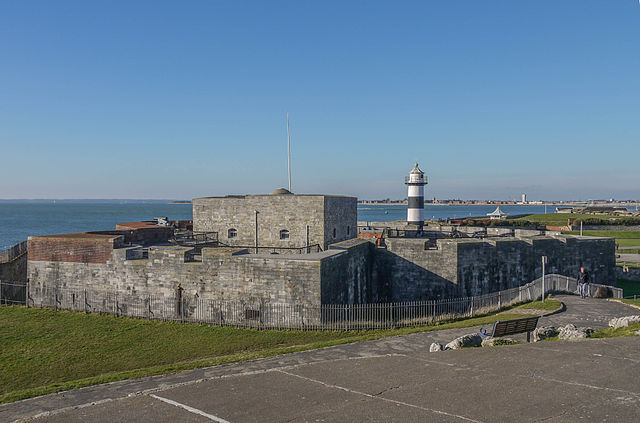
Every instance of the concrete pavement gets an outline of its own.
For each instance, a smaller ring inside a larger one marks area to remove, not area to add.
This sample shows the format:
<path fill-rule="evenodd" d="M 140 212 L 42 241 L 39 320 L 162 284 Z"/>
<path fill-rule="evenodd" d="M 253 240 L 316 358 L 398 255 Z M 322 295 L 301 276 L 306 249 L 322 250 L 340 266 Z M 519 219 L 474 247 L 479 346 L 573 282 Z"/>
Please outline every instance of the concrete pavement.
<path fill-rule="evenodd" d="M 640 337 L 564 342 L 549 342 L 503 347 L 481 348 L 428 353 L 430 342 L 447 342 L 459 335 L 474 332 L 477 328 L 452 330 L 421 333 L 298 353 L 255 361 L 85 388 L 0 406 L 0 420 L 5 421 L 34 417 L 35 422 L 135 421 L 140 422 L 189 421 L 247 422 L 258 421 L 432 421 L 640 421 Z M 540 325 L 563 325 L 569 323 L 603 329 L 610 318 L 638 313 L 635 309 L 610 301 L 561 296 L 567 307 L 565 312 L 541 319 Z"/>

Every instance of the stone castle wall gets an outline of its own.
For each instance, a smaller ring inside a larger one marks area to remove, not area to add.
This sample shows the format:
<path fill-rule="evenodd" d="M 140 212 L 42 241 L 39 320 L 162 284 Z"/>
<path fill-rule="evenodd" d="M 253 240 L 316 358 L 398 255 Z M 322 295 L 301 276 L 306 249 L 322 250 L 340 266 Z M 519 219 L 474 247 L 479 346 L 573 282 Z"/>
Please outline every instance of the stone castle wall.
<path fill-rule="evenodd" d="M 189 261 L 189 247 L 150 247 L 148 259 L 126 260 L 127 249 L 117 249 L 106 263 L 82 263 L 51 261 L 29 261 L 28 274 L 30 281 L 30 293 L 36 304 L 41 301 L 45 288 L 52 288 L 81 290 L 85 289 L 100 290 L 110 295 L 116 292 L 141 296 L 157 295 L 169 298 L 176 296 L 176 286 L 181 285 L 185 298 L 193 298 L 260 303 L 301 304 L 312 306 L 320 304 L 321 267 L 319 257 L 312 255 L 261 255 L 247 254 L 246 250 L 221 248 L 202 248 L 202 261 Z M 328 256 L 332 253 L 320 253 Z"/>
<path fill-rule="evenodd" d="M 439 239 L 434 243 L 418 238 L 389 238 L 385 240 L 387 248 L 379 248 L 372 242 L 368 242 L 370 250 L 367 254 L 361 251 L 356 257 L 365 258 L 364 262 L 354 259 L 347 263 L 350 269 L 354 263 L 359 263 L 359 270 L 352 270 L 344 276 L 343 295 L 328 297 L 346 301 L 351 299 L 347 292 L 362 292 L 362 287 L 366 287 L 366 302 L 397 302 L 479 295 L 520 286 L 542 276 L 541 255 L 549 257 L 545 272 L 575 277 L 581 265 L 588 270 L 594 283 L 616 285 L 614 239 L 579 238 L 559 236 L 553 237 L 514 238 L 476 240 L 470 239 L 457 240 Z M 369 280 L 363 281 L 353 275 L 368 275 Z M 331 246 L 337 248 L 352 241 Z"/>
<path fill-rule="evenodd" d="M 0 280 L 7 281 L 18 281 L 23 282 L 27 280 L 27 253 L 23 253 L 17 257 L 7 261 L 0 262 Z"/>
<path fill-rule="evenodd" d="M 259 246 L 284 247 L 301 247 L 318 244 L 325 250 L 330 243 L 357 237 L 357 199 L 353 197 L 310 195 L 248 195 L 222 197 L 198 198 L 193 200 L 193 226 L 195 232 L 217 232 L 220 241 L 228 245 L 237 246 L 253 246 L 255 242 L 256 212 L 258 210 L 258 242 Z M 280 230 L 289 230 L 289 239 L 280 239 Z M 228 236 L 230 229 L 236 229 L 237 236 L 232 238 Z M 335 227 L 336 237 L 332 236 Z"/>
<path fill-rule="evenodd" d="M 333 244 L 329 250 L 320 253 L 288 255 L 270 254 L 249 254 L 245 248 L 203 248 L 198 260 L 190 247 L 160 246 L 150 247 L 146 259 L 134 259 L 133 248 L 116 248 L 105 263 L 29 259 L 30 293 L 36 304 L 44 298 L 45 288 L 96 289 L 108 294 L 117 292 L 141 296 L 158 295 L 170 298 L 175 297 L 178 284 L 182 286 L 185 300 L 198 299 L 313 306 L 324 304 L 342 304 L 414 301 L 484 294 L 525 284 L 541 276 L 541 255 L 549 257 L 547 272 L 575 277 L 581 264 L 591 273 L 594 283 L 615 284 L 615 263 L 614 240 L 566 237 L 546 237 L 472 240 L 439 239 L 435 242 L 418 238 L 386 238 L 386 249 L 367 239 L 352 239 Z"/>

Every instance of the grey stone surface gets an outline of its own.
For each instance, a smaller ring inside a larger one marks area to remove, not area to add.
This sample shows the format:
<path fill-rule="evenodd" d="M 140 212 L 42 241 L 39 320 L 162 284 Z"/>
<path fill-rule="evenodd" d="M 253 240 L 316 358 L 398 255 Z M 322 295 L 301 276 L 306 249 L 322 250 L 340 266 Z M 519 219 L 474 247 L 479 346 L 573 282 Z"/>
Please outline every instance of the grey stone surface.
<path fill-rule="evenodd" d="M 435 352 L 442 351 L 444 348 L 442 344 L 438 343 L 431 343 L 429 350 L 431 352 Z"/>
<path fill-rule="evenodd" d="M 587 338 L 590 334 L 594 332 L 594 328 L 584 327 L 578 327 L 573 324 L 566 324 L 568 325 L 558 328 L 558 338 L 564 340 L 575 340 Z"/>
<path fill-rule="evenodd" d="M 372 274 L 376 286 L 380 287 L 378 296 L 381 301 L 401 301 L 420 300 L 458 296 L 472 296 L 516 287 L 539 277 L 542 273 L 540 257 L 544 255 L 548 257 L 547 273 L 554 273 L 574 277 L 582 264 L 592 275 L 592 282 L 608 285 L 615 285 L 615 256 L 613 239 L 582 238 L 569 236 L 543 237 L 532 237 L 476 240 L 478 239 L 436 239 L 437 249 L 425 249 L 425 239 L 415 238 L 390 238 L 385 240 L 388 249 L 376 249 Z"/>
<path fill-rule="evenodd" d="M 640 322 L 640 315 L 631 315 L 629 316 L 619 317 L 611 319 L 609 322 L 609 326 L 613 328 L 628 327 L 630 323 L 635 323 Z"/>
<path fill-rule="evenodd" d="M 444 350 L 453 350 L 462 348 L 467 347 L 478 347 L 482 345 L 482 337 L 476 333 L 472 334 L 467 334 L 456 338 L 444 346 Z"/>
<path fill-rule="evenodd" d="M 553 337 L 558 335 L 558 331 L 555 327 L 551 326 L 546 326 L 542 327 L 537 327 L 532 333 L 532 338 L 533 342 L 537 342 L 545 339 Z"/>
<path fill-rule="evenodd" d="M 477 348 L 429 354 L 428 345 L 470 332 L 470 328 L 441 331 L 420 333 L 316 350 L 236 364 L 95 386 L 36 398 L 0 406 L 0 421 L 10 422 L 39 415 L 34 422 L 114 421 L 159 422 L 190 421 L 183 409 L 167 407 L 165 402 L 154 399 L 151 394 L 178 402 L 232 422 L 271 421 L 277 422 L 328 421 L 397 421 L 401 422 L 426 421 L 550 421 L 640 421 L 640 393 L 637 368 L 640 363 L 640 337 L 586 340 L 581 342 L 553 342 L 524 344 L 500 348 Z M 630 309 L 624 304 L 562 295 L 568 311 L 540 319 L 542 324 L 559 326 L 589 320 L 596 314 L 603 318 L 594 322 L 595 327 L 605 327 L 612 317 L 627 314 Z M 508 405 L 497 392 L 509 394 Z M 191 412 L 193 421 L 204 421 Z"/>

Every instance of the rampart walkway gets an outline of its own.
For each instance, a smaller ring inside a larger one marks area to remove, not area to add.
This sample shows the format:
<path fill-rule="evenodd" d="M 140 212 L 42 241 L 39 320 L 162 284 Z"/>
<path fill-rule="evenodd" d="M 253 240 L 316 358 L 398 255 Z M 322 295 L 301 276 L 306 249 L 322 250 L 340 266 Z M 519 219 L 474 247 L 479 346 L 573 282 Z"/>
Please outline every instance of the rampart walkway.
<path fill-rule="evenodd" d="M 640 337 L 545 343 L 428 353 L 430 342 L 447 342 L 459 335 L 475 332 L 473 328 L 415 334 L 304 352 L 255 361 L 91 387 L 0 406 L 0 420 L 9 421 L 49 411 L 54 413 L 36 418 L 36 422 L 133 421 L 139 422 L 274 421 L 456 421 L 639 421 L 640 415 Z M 541 319 L 540 325 L 563 325 L 569 323 L 603 329 L 611 317 L 636 314 L 636 310 L 619 303 L 568 296 L 561 296 L 567 307 L 565 312 Z"/>

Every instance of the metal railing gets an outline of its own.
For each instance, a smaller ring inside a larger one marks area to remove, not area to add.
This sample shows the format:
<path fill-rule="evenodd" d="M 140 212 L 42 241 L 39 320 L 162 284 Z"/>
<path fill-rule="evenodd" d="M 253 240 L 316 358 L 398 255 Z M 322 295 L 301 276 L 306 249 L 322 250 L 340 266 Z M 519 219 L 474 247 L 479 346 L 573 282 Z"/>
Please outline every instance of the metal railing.
<path fill-rule="evenodd" d="M 244 246 L 228 245 L 232 248 L 237 248 L 248 249 L 250 253 L 260 254 L 258 253 L 267 254 L 301 254 L 318 253 L 323 251 L 322 247 L 318 244 L 314 244 L 301 247 L 289 247 L 267 246 Z"/>
<path fill-rule="evenodd" d="M 26 240 L 3 250 L 0 250 L 0 263 L 3 263 L 11 261 L 27 252 L 27 247 L 28 243 Z"/>
<path fill-rule="evenodd" d="M 26 305 L 27 293 L 27 282 L 6 281 L 0 280 L 0 305 Z"/>
<path fill-rule="evenodd" d="M 338 330 L 380 329 L 427 325 L 453 319 L 472 317 L 496 311 L 515 304 L 540 299 L 544 293 L 554 292 L 577 293 L 577 284 L 574 278 L 558 275 L 545 275 L 544 286 L 541 278 L 522 286 L 483 295 L 448 299 L 406 302 L 363 304 L 329 304 L 316 306 L 299 304 L 274 304 L 262 302 L 212 300 L 180 294 L 172 297 L 126 294 L 110 291 L 86 289 L 78 290 L 22 285 L 23 296 L 4 304 L 25 304 L 30 306 L 112 314 L 112 315 L 261 329 Z M 589 295 L 593 296 L 599 287 L 609 290 L 608 294 L 616 298 L 622 298 L 622 289 L 605 285 L 589 284 Z"/>

